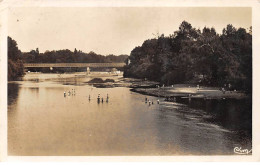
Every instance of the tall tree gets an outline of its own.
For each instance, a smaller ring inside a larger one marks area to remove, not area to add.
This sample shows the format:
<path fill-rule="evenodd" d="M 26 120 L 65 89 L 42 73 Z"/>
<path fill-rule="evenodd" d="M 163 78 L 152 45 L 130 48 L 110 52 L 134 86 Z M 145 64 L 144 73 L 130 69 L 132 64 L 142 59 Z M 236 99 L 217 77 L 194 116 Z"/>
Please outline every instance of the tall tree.
<path fill-rule="evenodd" d="M 155 39 L 147 40 L 141 46 L 134 49 L 132 51 L 129 58 L 131 62 L 130 65 L 125 68 L 125 76 L 143 78 L 145 77 L 151 80 L 155 80 L 165 84 L 192 82 L 200 82 L 216 86 L 223 86 L 224 84 L 231 83 L 235 88 L 250 91 L 252 82 L 252 29 L 247 33 L 245 29 L 241 28 L 237 29 L 230 24 L 224 29 L 222 34 L 217 34 L 215 29 L 206 27 L 201 31 L 192 27 L 190 23 L 183 21 L 180 25 L 179 29 L 168 37 L 163 35 L 159 36 Z"/>
<path fill-rule="evenodd" d="M 19 77 L 23 76 L 24 73 L 23 68 L 23 63 L 21 59 L 21 51 L 18 49 L 16 41 L 14 40 L 10 37 L 8 37 L 8 80 L 15 80 Z"/>

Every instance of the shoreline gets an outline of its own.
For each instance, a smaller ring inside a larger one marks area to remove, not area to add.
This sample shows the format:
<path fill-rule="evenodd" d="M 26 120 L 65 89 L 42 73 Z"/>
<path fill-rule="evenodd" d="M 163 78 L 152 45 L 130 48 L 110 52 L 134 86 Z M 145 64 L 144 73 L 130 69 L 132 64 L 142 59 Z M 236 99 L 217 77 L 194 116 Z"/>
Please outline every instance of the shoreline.
<path fill-rule="evenodd" d="M 199 90 L 195 84 L 177 84 L 170 86 L 162 87 L 158 87 L 159 82 L 152 81 L 133 78 L 125 78 L 121 75 L 116 75 L 105 73 L 94 72 L 89 75 L 84 74 L 84 72 L 67 74 L 48 74 L 43 77 L 39 76 L 33 73 L 26 74 L 22 81 L 45 81 L 51 79 L 59 79 L 90 78 L 96 78 L 109 79 L 113 79 L 114 82 L 93 83 L 87 82 L 82 83 L 87 84 L 102 88 L 121 87 L 129 87 L 132 92 L 140 93 L 140 94 L 158 97 L 170 98 L 177 97 L 191 99 L 197 98 L 198 99 L 242 99 L 250 97 L 250 96 L 241 91 L 228 91 L 222 92 L 219 88 L 215 87 L 210 87 L 200 86 Z M 12 82 L 11 80 L 7 83 Z"/>
<path fill-rule="evenodd" d="M 198 91 L 196 87 L 187 87 L 186 88 L 187 84 L 178 84 L 176 85 L 171 86 L 173 87 L 168 87 L 160 88 L 162 87 L 156 88 L 151 88 L 135 87 L 131 89 L 129 89 L 133 92 L 134 92 L 146 95 L 158 97 L 168 98 L 170 99 L 174 97 L 179 97 L 185 99 L 185 98 L 189 99 L 244 99 L 250 97 L 244 93 L 240 91 L 227 91 L 223 92 L 216 88 L 212 87 L 201 87 Z"/>

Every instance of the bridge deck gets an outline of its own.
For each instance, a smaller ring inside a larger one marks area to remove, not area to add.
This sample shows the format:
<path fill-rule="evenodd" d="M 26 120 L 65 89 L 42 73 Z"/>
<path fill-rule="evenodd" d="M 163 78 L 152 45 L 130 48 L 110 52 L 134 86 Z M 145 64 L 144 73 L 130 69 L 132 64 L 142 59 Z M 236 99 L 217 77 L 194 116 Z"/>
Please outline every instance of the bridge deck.
<path fill-rule="evenodd" d="M 102 67 L 123 67 L 127 64 L 123 63 L 24 63 L 24 67 L 26 68 L 35 67 L 93 67 L 97 68 Z"/>

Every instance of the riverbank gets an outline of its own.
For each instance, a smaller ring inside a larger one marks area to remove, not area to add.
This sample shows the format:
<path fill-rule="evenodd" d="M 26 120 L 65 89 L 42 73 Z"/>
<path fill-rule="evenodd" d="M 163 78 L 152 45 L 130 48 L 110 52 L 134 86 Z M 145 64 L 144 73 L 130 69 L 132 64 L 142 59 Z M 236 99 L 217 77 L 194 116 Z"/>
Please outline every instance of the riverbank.
<path fill-rule="evenodd" d="M 185 98 L 189 97 L 192 98 L 215 99 L 229 99 L 227 98 L 242 99 L 248 97 L 246 94 L 240 91 L 227 91 L 223 92 L 218 88 L 214 87 L 210 87 L 200 86 L 199 91 L 196 85 L 192 84 L 176 84 L 172 86 L 168 87 L 155 87 L 159 84 L 158 82 L 139 79 L 131 78 L 124 78 L 122 74 L 118 75 L 109 74 L 108 72 L 94 72 L 89 75 L 86 75 L 85 72 L 76 72 L 78 73 L 62 74 L 49 74 L 31 73 L 27 73 L 23 78 L 23 80 L 28 81 L 42 81 L 55 80 L 59 81 L 66 78 L 66 85 L 73 84 L 75 83 L 75 78 L 79 78 L 82 79 L 82 82 L 77 84 L 80 85 L 89 84 L 99 88 L 127 87 L 132 88 L 131 91 L 143 94 L 152 96 L 167 97 L 180 97 Z M 100 78 L 105 82 L 100 83 L 96 82 L 92 82 L 90 81 L 96 78 Z M 112 81 L 105 81 L 110 80 Z"/>
<path fill-rule="evenodd" d="M 198 89 L 197 88 L 197 87 L 185 84 L 177 84 L 170 87 L 150 88 L 139 88 L 141 87 L 131 89 L 131 91 L 147 95 L 161 97 L 175 97 L 190 98 L 194 98 L 213 99 L 225 99 L 229 98 L 238 99 L 242 99 L 248 97 L 245 93 L 238 91 L 226 91 L 224 92 L 214 87 L 203 87 L 203 86 Z"/>
<path fill-rule="evenodd" d="M 86 72 L 80 72 L 62 73 L 44 73 L 44 74 L 40 72 L 29 72 L 31 73 L 27 73 L 22 77 L 20 78 L 21 82 L 22 80 L 27 81 L 42 81 L 58 79 L 79 78 L 84 78 L 89 77 L 87 78 L 105 77 L 112 77 L 121 76 L 121 78 L 123 74 L 122 73 L 118 74 L 112 74 L 109 72 L 91 72 L 91 74 L 86 75 Z"/>

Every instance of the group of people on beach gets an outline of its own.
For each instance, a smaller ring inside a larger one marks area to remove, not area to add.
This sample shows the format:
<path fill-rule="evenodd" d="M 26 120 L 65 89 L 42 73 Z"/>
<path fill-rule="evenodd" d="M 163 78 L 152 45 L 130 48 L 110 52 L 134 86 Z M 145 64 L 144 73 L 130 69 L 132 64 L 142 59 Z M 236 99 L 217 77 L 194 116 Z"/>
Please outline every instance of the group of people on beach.
<path fill-rule="evenodd" d="M 152 103 L 152 106 L 154 104 L 153 100 L 149 100 L 146 96 L 145 98 L 145 103 L 148 103 L 149 107 Z M 159 98 L 157 101 L 157 104 L 160 104 Z"/>
<path fill-rule="evenodd" d="M 66 92 L 65 90 L 64 93 L 64 97 L 72 95 L 73 97 L 76 93 L 75 89 L 71 89 L 73 90 Z"/>
<path fill-rule="evenodd" d="M 220 89 L 223 93 L 224 95 L 226 91 L 230 91 L 231 94 L 232 92 L 232 86 L 229 82 L 229 84 L 224 84 L 224 86 Z M 234 91 L 236 91 L 235 89 Z"/>
<path fill-rule="evenodd" d="M 165 101 L 171 101 L 176 102 L 176 97 L 172 97 L 166 96 Z"/>

